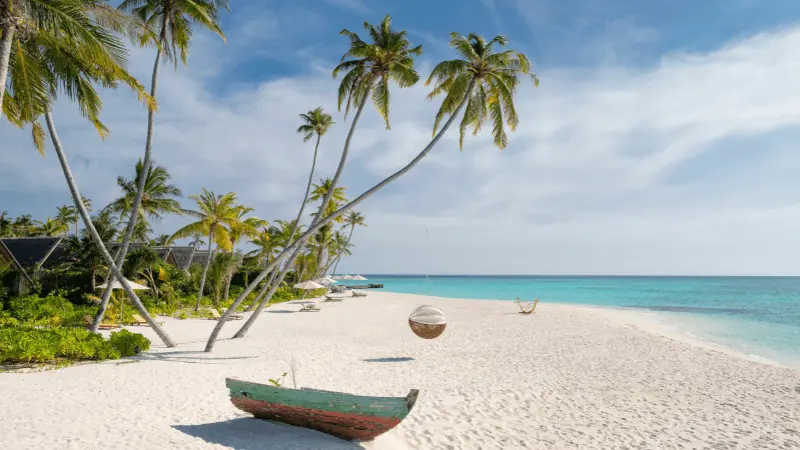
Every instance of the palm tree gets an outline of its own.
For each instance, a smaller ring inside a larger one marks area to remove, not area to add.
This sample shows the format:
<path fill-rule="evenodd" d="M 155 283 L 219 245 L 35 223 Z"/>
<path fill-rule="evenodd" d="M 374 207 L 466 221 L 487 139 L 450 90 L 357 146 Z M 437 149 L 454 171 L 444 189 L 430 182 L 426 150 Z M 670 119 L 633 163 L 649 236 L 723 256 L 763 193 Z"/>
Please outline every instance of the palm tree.
<path fill-rule="evenodd" d="M 151 165 L 144 180 L 144 193 L 141 197 L 138 212 L 141 220 L 131 219 L 133 212 L 133 207 L 138 195 L 138 187 L 142 181 L 144 170 L 144 165 L 141 159 L 135 165 L 135 180 L 129 180 L 121 176 L 117 177 L 117 185 L 123 190 L 123 195 L 107 206 L 105 210 L 118 214 L 121 220 L 127 215 L 129 225 L 133 225 L 132 229 L 128 227 L 115 256 L 115 260 L 118 266 L 123 263 L 127 247 L 126 238 L 142 242 L 147 240 L 147 236 L 151 230 L 148 219 L 160 221 L 164 214 L 182 214 L 183 210 L 177 200 L 173 198 L 182 196 L 180 189 L 169 183 L 171 176 L 163 166 Z M 109 272 L 106 277 L 108 286 L 104 291 L 101 297 L 100 310 L 104 311 L 112 293 L 112 284 L 114 279 Z"/>
<path fill-rule="evenodd" d="M 343 252 L 349 248 L 353 233 L 356 226 L 361 226 L 366 227 L 367 225 L 363 216 L 363 215 L 358 212 L 351 210 L 344 218 L 345 226 L 350 228 L 349 234 L 342 250 Z M 342 253 L 339 253 L 336 260 L 336 263 L 333 270 L 333 274 L 336 274 L 336 269 L 338 268 L 338 264 L 341 259 Z"/>
<path fill-rule="evenodd" d="M 97 274 L 101 271 L 107 269 L 107 262 L 104 258 L 102 249 L 94 239 L 93 235 L 88 228 L 84 228 L 81 236 L 72 236 L 69 241 L 72 253 L 78 257 L 77 266 L 89 272 L 90 273 L 91 287 L 92 293 L 96 289 L 97 281 Z M 107 213 L 102 213 L 92 218 L 93 228 L 105 246 L 111 245 L 117 235 L 117 224 L 112 216 Z"/>
<path fill-rule="evenodd" d="M 158 247 L 159 246 L 167 246 L 171 245 L 171 236 L 166 234 L 163 234 L 150 241 L 150 245 Z"/>
<path fill-rule="evenodd" d="M 0 214 L 0 237 L 7 237 L 13 235 L 12 222 L 8 219 L 8 215 L 7 211 L 2 211 Z"/>
<path fill-rule="evenodd" d="M 336 264 L 338 267 L 338 263 L 342 256 L 353 254 L 350 249 L 354 246 L 349 241 L 348 237 L 342 231 L 338 230 L 334 232 L 334 234 L 331 245 L 331 252 L 337 256 L 328 262 L 323 273 L 326 273 L 332 265 Z M 333 274 L 337 273 L 334 270 Z"/>
<path fill-rule="evenodd" d="M 192 239 L 189 243 L 188 245 L 196 248 L 199 246 L 205 245 L 205 241 L 202 239 L 203 235 L 203 234 L 199 232 L 197 233 L 193 233 L 191 237 L 192 237 Z"/>
<path fill-rule="evenodd" d="M 121 82 L 131 87 L 147 105 L 155 105 L 141 86 L 125 69 L 127 52 L 121 41 L 113 33 L 131 31 L 125 28 L 133 23 L 103 2 L 96 0 L 67 0 L 60 2 L 58 11 L 52 8 L 53 2 L 20 0 L 15 7 L 26 27 L 25 32 L 6 36 L 11 40 L 11 51 L 8 59 L 7 88 L 2 100 L 3 113 L 8 120 L 19 127 L 32 124 L 34 146 L 43 154 L 45 133 L 39 119 L 44 115 L 49 133 L 78 213 L 116 276 L 121 274 L 93 226 L 77 187 L 56 130 L 50 108 L 60 92 L 77 102 L 82 115 L 93 123 L 102 138 L 109 132 L 98 118 L 103 104 L 93 84 L 114 88 Z M 152 319 L 128 283 L 122 280 L 123 287 L 141 314 L 168 347 L 173 347 L 174 343 Z M 9 7 L 7 0 L 2 7 Z"/>
<path fill-rule="evenodd" d="M 258 235 L 258 229 L 269 223 L 267 221 L 253 217 L 245 218 L 244 215 L 252 211 L 252 208 L 240 206 L 238 208 L 236 220 L 231 223 L 229 227 L 229 236 L 231 243 L 231 250 L 227 253 L 232 253 L 240 240 L 246 237 L 253 237 Z M 232 269 L 227 272 L 225 281 L 224 294 L 224 299 L 227 300 L 229 296 L 230 283 L 231 283 L 233 274 L 235 273 L 242 261 L 241 257 L 238 257 L 226 262 L 225 267 Z"/>
<path fill-rule="evenodd" d="M 15 218 L 11 225 L 14 235 L 21 237 L 28 237 L 36 233 L 36 226 L 30 214 L 24 214 Z"/>
<path fill-rule="evenodd" d="M 49 216 L 46 221 L 36 221 L 37 226 L 36 230 L 36 234 L 51 237 L 62 235 L 69 229 L 69 225 L 65 224 L 61 221 L 52 219 Z"/>
<path fill-rule="evenodd" d="M 422 53 L 422 46 L 412 47 L 405 31 L 395 31 L 391 26 L 391 20 L 388 14 L 377 28 L 365 21 L 364 26 L 370 36 L 370 42 L 363 41 L 357 34 L 345 29 L 339 33 L 350 39 L 350 46 L 343 56 L 342 61 L 334 70 L 332 74 L 335 78 L 340 72 L 344 74 L 338 90 L 338 107 L 341 112 L 342 103 L 346 102 L 345 116 L 349 111 L 350 107 L 354 103 L 356 107 L 354 118 L 346 138 L 338 166 L 333 178 L 329 192 L 323 199 L 318 213 L 312 221 L 311 227 L 321 220 L 346 164 L 350 145 L 358 122 L 368 97 L 372 96 L 373 102 L 389 128 L 389 80 L 393 80 L 401 87 L 412 87 L 419 79 L 419 75 L 413 67 L 414 57 Z M 277 276 L 277 282 L 273 282 L 271 290 L 260 302 L 265 305 L 269 301 L 296 258 L 300 255 L 300 251 L 311 233 L 306 232 L 303 241 L 297 243 L 282 273 Z M 245 291 L 246 295 L 240 295 L 226 313 L 229 317 L 231 312 L 277 264 L 261 272 Z M 214 341 L 224 325 L 221 321 L 215 327 L 209 340 L 208 351 L 212 350 Z M 259 306 L 242 328 L 245 333 L 258 317 L 261 310 Z M 289 252 L 284 252 L 277 261 L 281 260 Z"/>
<path fill-rule="evenodd" d="M 228 226 L 237 222 L 239 217 L 240 207 L 236 205 L 236 194 L 231 192 L 223 195 L 218 195 L 203 188 L 203 192 L 199 196 L 193 195 L 188 197 L 196 202 L 198 210 L 193 212 L 186 209 L 185 213 L 199 219 L 185 226 L 174 233 L 170 239 L 174 240 L 184 238 L 200 233 L 208 237 L 208 248 L 209 256 L 203 268 L 195 310 L 199 310 L 209 266 L 213 259 L 212 250 L 212 244 L 216 243 L 218 247 L 228 252 L 232 249 Z"/>
<path fill-rule="evenodd" d="M 130 12 L 145 23 L 148 30 L 157 31 L 157 35 L 145 33 L 140 40 L 141 45 L 155 43 L 157 50 L 152 72 L 150 96 L 154 101 L 156 97 L 159 68 L 162 59 L 173 60 L 176 68 L 178 56 L 185 65 L 192 33 L 192 23 L 197 24 L 214 32 L 225 40 L 218 21 L 219 10 L 228 8 L 228 0 L 125 0 L 118 6 L 121 10 Z M 129 245 L 136 229 L 136 224 L 140 217 L 139 209 L 146 192 L 148 180 L 150 176 L 152 145 L 153 140 L 155 107 L 148 107 L 148 123 L 144 155 L 141 161 L 141 173 L 147 173 L 148 177 L 139 177 L 134 196 L 129 206 L 129 220 L 123 240 L 116 259 L 118 265 L 124 261 Z"/>
<path fill-rule="evenodd" d="M 486 110 L 490 112 L 494 126 L 493 133 L 495 144 L 501 149 L 505 147 L 503 126 L 508 123 L 512 131 L 518 121 L 513 105 L 513 98 L 520 74 L 529 76 L 537 86 L 539 81 L 531 71 L 528 59 L 524 54 L 510 50 L 495 53 L 492 48 L 496 44 L 503 47 L 508 43 L 503 36 L 498 36 L 488 42 L 478 35 L 471 34 L 467 38 L 452 32 L 450 43 L 464 59 L 441 62 L 435 68 L 425 85 L 436 79 L 433 91 L 429 95 L 429 99 L 447 93 L 434 122 L 434 136 L 418 155 L 405 166 L 331 214 L 311 225 L 284 254 L 293 248 L 297 248 L 322 227 L 346 213 L 378 191 L 408 172 L 430 152 L 460 114 L 465 105 L 470 103 L 462 119 L 461 132 L 469 125 L 473 126 L 473 133 L 477 133 L 487 118 Z M 273 262 L 242 292 L 221 320 L 227 320 L 231 313 L 263 277 L 277 265 Z M 205 351 L 210 352 L 223 325 L 219 323 L 211 333 Z M 242 337 L 253 323 L 257 310 L 235 336 Z M 436 128 L 443 117 L 450 115 L 437 134 Z"/>
<path fill-rule="evenodd" d="M 65 231 L 65 236 L 68 231 L 71 224 L 75 223 L 75 232 L 77 236 L 77 227 L 79 218 L 76 210 L 74 207 L 67 205 L 62 205 L 57 208 L 57 212 L 56 219 L 57 220 L 66 226 Z"/>
<path fill-rule="evenodd" d="M 304 123 L 297 130 L 297 132 L 303 134 L 303 140 L 306 142 L 316 136 L 316 140 L 312 162 L 308 180 L 303 200 L 299 209 L 297 217 L 294 222 L 294 226 L 288 235 L 294 236 L 301 221 L 306 204 L 308 201 L 316 164 L 321 137 L 326 134 L 334 123 L 331 116 L 323 111 L 321 107 L 309 111 L 305 114 L 299 114 Z M 274 270 L 264 287 L 263 292 L 273 283 L 278 274 L 277 270 Z M 248 310 L 249 310 L 257 304 L 255 300 Z M 256 300 L 261 296 L 259 293 Z"/>
<path fill-rule="evenodd" d="M 140 220 L 144 221 L 151 220 L 160 221 L 164 214 L 184 214 L 180 204 L 174 197 L 183 197 L 180 189 L 169 183 L 171 176 L 165 168 L 152 163 L 144 182 L 145 186 L 138 212 Z M 137 195 L 137 189 L 143 173 L 143 163 L 141 159 L 135 165 L 135 177 L 132 181 L 121 176 L 117 178 L 117 184 L 124 193 L 105 208 L 110 211 L 119 214 L 121 219 L 125 216 L 131 217 L 133 203 Z"/>
<path fill-rule="evenodd" d="M 340 186 L 332 189 L 333 181 L 330 177 L 329 178 L 321 179 L 319 184 L 313 184 L 313 189 L 308 199 L 309 202 L 319 201 L 329 196 L 329 202 L 323 214 L 323 217 L 335 211 L 341 204 L 346 202 L 347 200 L 344 193 L 346 188 Z M 332 195 L 328 196 L 328 192 L 334 191 Z M 317 214 L 311 214 L 315 216 Z"/>

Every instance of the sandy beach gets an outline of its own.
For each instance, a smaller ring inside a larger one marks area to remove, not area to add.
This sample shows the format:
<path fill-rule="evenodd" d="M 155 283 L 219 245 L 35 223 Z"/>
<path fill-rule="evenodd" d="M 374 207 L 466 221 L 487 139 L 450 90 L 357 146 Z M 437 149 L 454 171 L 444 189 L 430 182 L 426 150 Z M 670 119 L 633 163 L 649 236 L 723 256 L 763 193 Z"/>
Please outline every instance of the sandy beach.
<path fill-rule="evenodd" d="M 520 316 L 514 303 L 434 298 L 372 291 L 367 298 L 350 298 L 341 303 L 323 303 L 321 312 L 299 313 L 300 304 L 281 304 L 269 308 L 245 339 L 228 340 L 242 322 L 228 324 L 213 354 L 201 352 L 213 321 L 164 319 L 166 329 L 179 343 L 178 349 L 165 349 L 146 327 L 130 327 L 153 339 L 153 350 L 129 361 L 82 365 L 39 373 L 0 373 L 0 449 L 168 448 L 303 449 L 463 449 L 570 448 L 593 449 L 800 449 L 800 371 L 757 362 L 664 336 L 636 314 L 541 302 L 535 315 Z M 348 443 L 318 432 L 257 420 L 231 406 L 224 382 L 225 376 L 260 382 L 287 372 L 294 360 L 298 385 L 370 395 L 404 396 L 412 387 L 420 390 L 419 402 L 403 423 L 371 443 Z M 419 304 L 433 304 L 447 312 L 448 330 L 437 340 L 422 340 L 411 333 L 405 318 Z"/>

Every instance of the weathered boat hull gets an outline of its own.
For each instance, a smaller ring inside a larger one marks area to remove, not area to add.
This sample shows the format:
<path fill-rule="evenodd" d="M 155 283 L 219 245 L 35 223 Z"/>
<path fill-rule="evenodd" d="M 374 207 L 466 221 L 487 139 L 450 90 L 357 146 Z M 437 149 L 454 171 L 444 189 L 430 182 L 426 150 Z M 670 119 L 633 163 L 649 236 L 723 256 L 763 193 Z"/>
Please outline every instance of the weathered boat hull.
<path fill-rule="evenodd" d="M 418 390 L 412 390 L 407 397 L 373 397 L 310 389 L 292 389 L 259 384 L 230 379 L 226 379 L 226 384 L 230 390 L 231 400 L 234 406 L 259 418 L 317 430 L 347 440 L 369 441 L 390 430 L 402 421 L 414 406 L 418 394 Z"/>

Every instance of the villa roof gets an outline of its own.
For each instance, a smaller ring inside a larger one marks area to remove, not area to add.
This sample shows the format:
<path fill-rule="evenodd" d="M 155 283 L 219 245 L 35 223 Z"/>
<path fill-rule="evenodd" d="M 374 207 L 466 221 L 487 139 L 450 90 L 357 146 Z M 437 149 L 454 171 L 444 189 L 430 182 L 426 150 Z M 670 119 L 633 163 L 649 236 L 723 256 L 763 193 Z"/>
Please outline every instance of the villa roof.
<path fill-rule="evenodd" d="M 191 264 L 199 264 L 202 266 L 206 264 L 209 258 L 210 252 L 206 250 L 196 250 L 191 260 Z"/>
<path fill-rule="evenodd" d="M 196 250 L 193 246 L 170 246 L 171 255 L 175 262 L 175 264 L 178 268 L 183 270 L 187 270 L 192 263 L 194 254 Z"/>
<path fill-rule="evenodd" d="M 35 267 L 38 264 L 42 264 L 47 260 L 62 241 L 63 237 L 31 237 L 27 238 L 0 238 L 6 248 L 13 256 L 20 266 L 27 269 Z"/>

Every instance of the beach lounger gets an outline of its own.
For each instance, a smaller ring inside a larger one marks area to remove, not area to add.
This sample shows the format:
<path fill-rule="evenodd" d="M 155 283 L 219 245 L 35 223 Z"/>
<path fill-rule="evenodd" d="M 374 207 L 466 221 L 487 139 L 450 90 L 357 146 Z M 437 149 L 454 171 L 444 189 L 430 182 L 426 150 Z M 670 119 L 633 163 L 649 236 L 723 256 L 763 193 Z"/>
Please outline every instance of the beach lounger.
<path fill-rule="evenodd" d="M 366 292 L 353 290 L 352 292 L 352 296 L 355 297 L 366 297 L 367 295 L 367 293 Z"/>
<path fill-rule="evenodd" d="M 134 321 L 134 325 L 145 326 L 149 326 L 145 319 L 140 316 L 141 315 L 133 314 L 132 317 Z M 163 325 L 163 322 L 158 322 L 158 325 Z"/>
<path fill-rule="evenodd" d="M 324 301 L 332 301 L 337 302 L 341 301 L 345 298 L 352 297 L 353 295 L 352 291 L 343 291 L 345 292 L 333 293 L 329 293 L 324 296 L 326 300 Z"/>
<path fill-rule="evenodd" d="M 300 312 L 316 312 L 320 311 L 320 307 L 314 303 L 312 302 L 305 302 L 299 311 Z"/>
<path fill-rule="evenodd" d="M 207 320 L 217 320 L 217 321 L 222 318 L 222 317 L 216 309 L 212 308 L 210 309 L 212 316 L 213 317 Z M 235 314 L 232 314 L 229 318 L 228 320 L 242 320 L 243 316 Z"/>
<path fill-rule="evenodd" d="M 531 304 L 530 302 L 526 305 L 524 307 L 521 301 L 518 296 L 515 301 L 520 309 L 520 313 L 527 315 L 533 314 L 537 306 L 539 301 L 538 297 Z"/>

